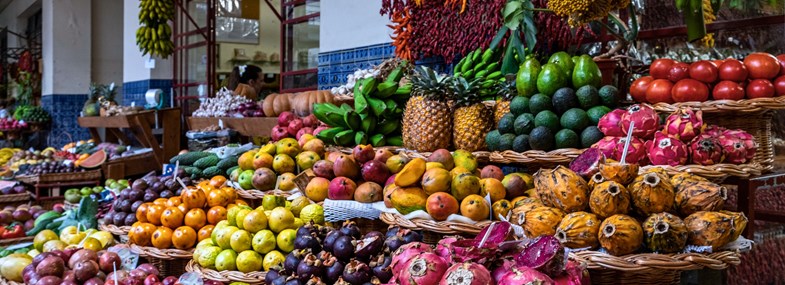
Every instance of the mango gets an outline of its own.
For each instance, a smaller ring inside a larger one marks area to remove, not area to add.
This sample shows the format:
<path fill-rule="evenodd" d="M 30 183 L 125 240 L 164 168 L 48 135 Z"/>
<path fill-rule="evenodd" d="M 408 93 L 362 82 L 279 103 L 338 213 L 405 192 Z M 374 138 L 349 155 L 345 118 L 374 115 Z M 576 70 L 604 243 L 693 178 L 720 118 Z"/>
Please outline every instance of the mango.
<path fill-rule="evenodd" d="M 402 187 L 408 187 L 417 184 L 421 179 L 426 170 L 426 161 L 421 158 L 415 158 L 405 165 L 397 175 L 394 181 L 397 186 Z"/>
<path fill-rule="evenodd" d="M 426 171 L 432 169 L 437 168 L 446 169 L 446 168 L 442 163 L 438 162 L 427 162 L 426 165 Z"/>
<path fill-rule="evenodd" d="M 460 209 L 460 214 L 475 221 L 480 221 L 489 219 L 490 215 L 490 206 L 485 199 L 478 195 L 469 195 L 461 202 Z"/>
<path fill-rule="evenodd" d="M 401 171 L 404 166 L 410 161 L 407 157 L 400 155 L 393 155 L 387 159 L 385 163 L 388 168 L 391 172 L 393 174 L 395 174 Z"/>
<path fill-rule="evenodd" d="M 480 181 L 478 177 L 471 174 L 463 173 L 453 178 L 451 185 L 451 193 L 457 200 L 461 201 L 470 195 L 475 195 L 480 193 Z"/>
<path fill-rule="evenodd" d="M 462 167 L 466 169 L 471 172 L 473 172 L 478 169 L 478 164 L 475 156 L 470 152 L 463 150 L 456 150 L 452 155 L 456 167 Z"/>
<path fill-rule="evenodd" d="M 447 193 L 442 192 L 438 192 L 430 195 L 427 200 L 426 205 L 426 209 L 433 219 L 439 221 L 443 221 L 447 219 L 451 214 L 457 214 L 459 211 L 459 206 L 458 202 L 454 197 Z"/>
<path fill-rule="evenodd" d="M 406 187 L 404 188 L 396 188 L 390 195 L 390 201 L 393 207 L 401 214 L 405 215 L 417 210 L 426 210 L 426 202 L 428 197 L 422 189 L 418 187 Z"/>
<path fill-rule="evenodd" d="M 452 178 L 450 174 L 447 170 L 439 168 L 436 168 L 427 170 L 423 176 L 421 184 L 424 191 L 429 195 L 439 192 L 448 192 L 450 189 Z"/>

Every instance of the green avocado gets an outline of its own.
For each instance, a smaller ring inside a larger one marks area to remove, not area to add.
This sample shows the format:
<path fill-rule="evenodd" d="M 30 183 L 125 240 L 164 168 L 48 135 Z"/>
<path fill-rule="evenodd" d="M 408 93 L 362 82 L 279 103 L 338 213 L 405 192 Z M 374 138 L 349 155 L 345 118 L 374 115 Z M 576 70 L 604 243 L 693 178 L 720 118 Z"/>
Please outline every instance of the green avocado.
<path fill-rule="evenodd" d="M 576 95 L 582 109 L 587 110 L 593 107 L 601 104 L 601 102 L 598 89 L 595 87 L 590 85 L 586 85 L 581 87 L 576 91 Z"/>
<path fill-rule="evenodd" d="M 601 104 L 610 108 L 614 108 L 618 105 L 619 99 L 619 90 L 615 86 L 611 85 L 604 85 L 599 90 L 599 95 L 601 102 Z"/>
<path fill-rule="evenodd" d="M 595 125 L 596 126 L 601 118 L 606 114 L 612 111 L 611 110 L 611 109 L 605 106 L 595 106 L 586 111 L 588 118 L 589 116 L 590 123 L 591 125 Z"/>
<path fill-rule="evenodd" d="M 520 96 L 529 97 L 537 93 L 538 84 L 537 86 L 538 76 L 541 71 L 541 65 L 536 59 L 532 57 L 523 62 L 520 67 L 516 76 L 516 88 Z"/>
<path fill-rule="evenodd" d="M 535 114 L 548 110 L 552 110 L 553 108 L 551 97 L 541 94 L 536 94 L 530 98 L 529 105 L 529 109 L 530 113 Z"/>
<path fill-rule="evenodd" d="M 512 113 L 508 113 L 504 115 L 503 115 L 498 124 L 498 131 L 502 134 L 510 133 L 514 133 L 515 132 L 514 127 L 515 117 Z"/>
<path fill-rule="evenodd" d="M 549 58 L 548 63 L 553 63 L 559 65 L 566 74 L 568 78 L 571 78 L 575 64 L 573 61 L 571 56 L 565 52 L 561 51 L 555 53 Z"/>
<path fill-rule="evenodd" d="M 579 107 L 580 103 L 573 89 L 568 87 L 564 87 L 557 90 L 552 97 L 552 103 L 553 109 L 555 113 L 560 115 L 570 109 Z"/>
<path fill-rule="evenodd" d="M 566 73 L 559 65 L 552 63 L 548 63 L 543 66 L 541 71 L 538 76 L 537 81 L 537 88 L 540 93 L 550 96 L 554 94 L 557 90 L 568 85 L 569 79 Z"/>
<path fill-rule="evenodd" d="M 499 150 L 499 143 L 501 135 L 499 131 L 497 130 L 493 130 L 489 132 L 488 133 L 485 139 L 487 147 L 489 151 L 495 151 Z"/>
<path fill-rule="evenodd" d="M 510 105 L 510 111 L 513 115 L 518 116 L 519 116 L 524 113 L 528 113 L 530 109 L 530 100 L 528 97 L 520 96 L 516 96 L 511 100 Z"/>
<path fill-rule="evenodd" d="M 500 136 L 499 145 L 499 149 L 497 150 L 501 151 L 512 150 L 513 143 L 516 136 L 515 134 L 504 134 Z"/>
<path fill-rule="evenodd" d="M 581 148 L 589 148 L 595 143 L 602 139 L 605 135 L 595 126 L 590 126 L 584 129 L 580 135 L 581 137 Z"/>
<path fill-rule="evenodd" d="M 529 135 L 523 134 L 524 135 L 519 135 L 514 139 L 512 147 L 512 150 L 516 152 L 523 152 L 527 151 L 531 149 L 529 141 L 530 137 Z"/>
<path fill-rule="evenodd" d="M 574 131 L 569 129 L 563 129 L 556 133 L 555 138 L 555 144 L 556 149 L 575 148 L 579 148 L 581 144 L 578 134 Z"/>
<path fill-rule="evenodd" d="M 561 128 L 570 129 L 576 132 L 580 132 L 584 129 L 589 126 L 590 120 L 587 114 L 584 110 L 578 108 L 574 108 L 565 112 L 560 119 Z"/>
<path fill-rule="evenodd" d="M 535 150 L 548 151 L 553 150 L 555 145 L 553 132 L 549 128 L 544 126 L 540 126 L 533 129 L 529 136 L 529 141 L 531 149 Z"/>
<path fill-rule="evenodd" d="M 535 126 L 535 116 L 529 113 L 525 113 L 515 118 L 514 125 L 514 130 L 517 135 L 529 134 Z"/>
<path fill-rule="evenodd" d="M 559 118 L 554 112 L 546 110 L 539 113 L 535 116 L 535 128 L 543 126 L 549 128 L 553 134 L 554 133 L 561 129 Z"/>
<path fill-rule="evenodd" d="M 602 83 L 602 74 L 598 66 L 590 56 L 586 55 L 582 55 L 577 61 L 573 72 L 571 77 L 573 86 L 575 88 L 579 88 L 584 86 L 589 85 L 599 88 Z"/>

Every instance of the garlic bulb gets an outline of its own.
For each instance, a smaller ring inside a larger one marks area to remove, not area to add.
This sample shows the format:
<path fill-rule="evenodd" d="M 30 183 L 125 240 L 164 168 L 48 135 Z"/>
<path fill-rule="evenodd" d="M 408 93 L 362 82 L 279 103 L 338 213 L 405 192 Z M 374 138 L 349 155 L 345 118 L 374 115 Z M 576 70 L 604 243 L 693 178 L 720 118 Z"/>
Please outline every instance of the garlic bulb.
<path fill-rule="evenodd" d="M 205 98 L 197 110 L 194 111 L 192 115 L 195 117 L 223 117 L 228 115 L 231 111 L 237 109 L 239 105 L 252 101 L 244 97 L 232 94 L 233 92 L 225 88 L 223 88 L 217 92 L 215 97 L 209 98 Z"/>

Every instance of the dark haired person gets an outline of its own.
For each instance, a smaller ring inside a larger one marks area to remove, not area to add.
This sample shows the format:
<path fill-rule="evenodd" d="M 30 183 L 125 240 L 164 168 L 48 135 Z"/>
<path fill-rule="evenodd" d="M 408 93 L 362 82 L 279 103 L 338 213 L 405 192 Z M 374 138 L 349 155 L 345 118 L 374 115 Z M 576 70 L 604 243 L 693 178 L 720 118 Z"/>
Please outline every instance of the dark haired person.
<path fill-rule="evenodd" d="M 230 90 L 234 90 L 234 94 L 241 95 L 252 100 L 256 101 L 258 97 L 258 94 L 264 84 L 262 76 L 263 76 L 262 70 L 260 67 L 253 65 L 242 65 L 234 67 L 229 77 L 227 86 Z"/>

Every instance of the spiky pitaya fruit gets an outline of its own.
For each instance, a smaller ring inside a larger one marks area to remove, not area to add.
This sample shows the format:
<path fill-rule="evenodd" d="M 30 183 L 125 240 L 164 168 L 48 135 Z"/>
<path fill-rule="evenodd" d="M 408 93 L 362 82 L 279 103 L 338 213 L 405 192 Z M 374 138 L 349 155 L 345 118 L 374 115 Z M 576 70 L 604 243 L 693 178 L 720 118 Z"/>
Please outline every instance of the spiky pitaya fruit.
<path fill-rule="evenodd" d="M 549 285 L 553 285 L 554 281 L 547 275 L 540 272 L 534 269 L 524 266 L 520 266 L 518 267 L 514 267 L 498 281 L 497 285 L 515 285 L 526 284 Z"/>
<path fill-rule="evenodd" d="M 602 152 L 598 149 L 590 148 L 585 150 L 582 154 L 577 157 L 570 163 L 569 168 L 573 171 L 580 175 L 586 180 L 594 174 L 598 172 L 598 168 L 599 162 L 605 158 Z"/>
<path fill-rule="evenodd" d="M 426 252 L 417 255 L 409 261 L 398 279 L 399 283 L 403 285 L 430 284 L 437 284 L 447 270 L 449 266 L 448 262 L 434 253 L 430 252 Z"/>
<path fill-rule="evenodd" d="M 479 285 L 492 284 L 490 273 L 484 266 L 474 263 L 458 263 L 447 269 L 440 281 L 439 285 Z"/>
<path fill-rule="evenodd" d="M 757 150 L 758 145 L 753 136 L 749 133 L 745 131 L 741 130 L 725 130 L 722 135 L 733 136 L 742 140 L 745 146 L 747 155 L 746 154 L 747 161 L 751 161 L 754 157 Z"/>
<path fill-rule="evenodd" d="M 433 252 L 432 248 L 428 245 L 420 242 L 413 242 L 402 246 L 396 250 L 393 254 L 393 258 L 391 264 L 394 272 L 401 272 L 405 267 L 407 262 L 420 253 Z"/>
<path fill-rule="evenodd" d="M 648 157 L 652 165 L 668 165 L 672 166 L 683 165 L 687 162 L 688 154 L 688 150 L 687 145 L 677 139 L 668 136 L 658 131 L 655 135 L 653 140 L 647 142 Z"/>
<path fill-rule="evenodd" d="M 602 116 L 599 121 L 597 126 L 600 131 L 607 136 L 613 136 L 617 137 L 624 136 L 620 122 L 623 115 L 626 111 L 623 109 L 616 109 Z"/>
<path fill-rule="evenodd" d="M 747 162 L 747 149 L 743 140 L 735 136 L 729 135 L 722 135 L 719 137 L 719 141 L 722 147 L 724 155 L 724 161 L 728 163 L 735 164 L 742 164 Z"/>
<path fill-rule="evenodd" d="M 714 137 L 718 137 L 723 134 L 722 133 L 726 131 L 726 129 L 722 127 L 715 125 L 709 125 L 707 126 L 706 126 L 701 135 L 706 136 Z"/>
<path fill-rule="evenodd" d="M 633 136 L 631 139 L 625 160 L 628 164 L 644 164 L 640 163 L 646 158 L 646 151 L 645 142 L 637 137 Z M 624 152 L 624 146 L 626 141 L 626 137 L 622 137 L 617 141 L 612 158 L 617 161 L 620 161 L 622 156 Z"/>
<path fill-rule="evenodd" d="M 702 111 L 698 110 L 697 112 L 684 108 L 676 111 L 667 117 L 664 127 L 662 131 L 663 133 L 680 140 L 683 142 L 689 142 L 699 135 L 705 127 L 703 123 Z"/>
<path fill-rule="evenodd" d="M 623 115 L 622 115 L 620 124 L 621 124 L 623 134 L 626 135 L 632 122 L 634 122 L 633 136 L 643 139 L 650 139 L 656 131 L 660 128 L 659 118 L 655 110 L 647 105 L 641 104 L 636 104 L 628 107 Z"/>
<path fill-rule="evenodd" d="M 452 244 L 456 241 L 463 238 L 459 236 L 448 236 L 443 238 L 438 242 L 434 252 L 435 253 L 446 260 L 452 262 L 452 253 L 454 250 Z"/>
<path fill-rule="evenodd" d="M 720 163 L 723 161 L 723 149 L 718 139 L 711 137 L 705 137 L 699 136 L 692 140 L 689 146 L 690 156 L 693 164 L 712 165 Z"/>
<path fill-rule="evenodd" d="M 605 157 L 609 158 L 613 157 L 616 145 L 618 143 L 619 137 L 606 136 L 602 139 L 591 146 L 593 148 L 600 150 Z"/>

